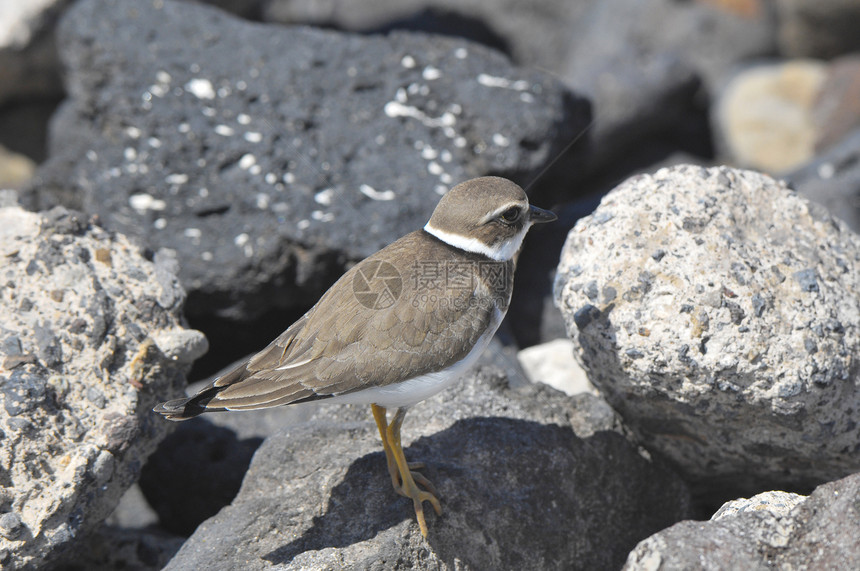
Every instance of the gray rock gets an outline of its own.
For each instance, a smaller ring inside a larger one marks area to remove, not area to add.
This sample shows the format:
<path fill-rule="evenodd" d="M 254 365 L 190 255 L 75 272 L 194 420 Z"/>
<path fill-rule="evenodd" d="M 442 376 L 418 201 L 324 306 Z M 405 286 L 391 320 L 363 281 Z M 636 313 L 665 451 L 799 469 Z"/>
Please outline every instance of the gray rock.
<path fill-rule="evenodd" d="M 777 517 L 787 516 L 797 505 L 804 501 L 807 497 L 799 494 L 780 491 L 770 491 L 758 494 L 750 498 L 741 498 L 727 502 L 711 517 L 711 521 L 716 521 L 726 518 L 734 517 L 741 513 L 757 511 L 765 511 Z"/>
<path fill-rule="evenodd" d="M 801 496 L 793 498 L 794 508 L 771 508 L 747 510 L 706 522 L 681 522 L 641 542 L 631 553 L 624 567 L 625 571 L 664 569 L 744 569 L 755 570 L 778 569 L 852 569 L 860 564 L 860 473 L 820 486 L 807 498 Z M 760 496 L 775 495 L 780 498 L 781 492 L 770 492 Z"/>
<path fill-rule="evenodd" d="M 810 163 L 786 176 L 787 183 L 805 197 L 826 207 L 833 215 L 842 219 L 856 232 L 860 233 L 860 130 L 857 130 L 836 146 L 821 154 Z"/>
<path fill-rule="evenodd" d="M 860 37 L 857 33 L 857 26 L 860 21 L 860 5 L 852 0 L 819 0 L 815 2 L 807 2 L 803 0 L 776 0 L 775 4 L 779 25 L 779 43 L 781 53 L 791 57 L 801 57 L 829 59 L 842 54 L 860 50 Z"/>
<path fill-rule="evenodd" d="M 576 355 L 596 387 L 651 449 L 669 457 L 693 482 L 725 499 L 777 487 L 810 487 L 860 469 L 860 428 L 855 419 L 860 401 L 856 355 L 860 352 L 860 238 L 843 224 L 765 175 L 727 168 L 676 167 L 629 179 L 604 198 L 596 213 L 579 221 L 570 233 L 559 266 L 555 296 L 576 346 Z"/>
<path fill-rule="evenodd" d="M 644 138 L 671 133 L 681 139 L 691 139 L 690 127 L 702 122 L 695 95 L 703 89 L 713 91 L 730 69 L 740 61 L 773 52 L 775 42 L 775 26 L 765 6 L 750 15 L 736 13 L 706 2 L 677 2 L 673 0 L 614 0 L 595 2 L 587 18 L 574 19 L 567 31 L 571 39 L 564 75 L 566 83 L 589 97 L 595 105 L 595 122 L 593 132 L 594 162 L 612 165 Z M 691 138 L 704 137 L 701 132 Z"/>
<path fill-rule="evenodd" d="M 4 2 L 0 8 L 0 105 L 14 99 L 55 97 L 61 94 L 62 90 L 56 46 L 51 32 L 56 24 L 59 14 L 70 4 L 70 0 L 41 0 L 33 2 Z"/>
<path fill-rule="evenodd" d="M 521 350 L 517 355 L 518 359 L 530 380 L 534 382 L 541 382 L 569 395 L 590 392 L 596 394 L 598 393 L 588 380 L 587 376 L 584 371 L 575 360 L 573 356 L 573 343 L 567 339 L 557 339 L 552 341 Z"/>
<path fill-rule="evenodd" d="M 153 250 L 165 247 L 176 251 L 182 283 L 189 290 L 188 315 L 250 320 L 276 308 L 305 308 L 353 261 L 362 258 L 426 222 L 441 193 L 461 180 L 492 172 L 521 180 L 544 165 L 588 120 L 587 105 L 544 73 L 518 70 L 499 54 L 467 42 L 417 34 L 365 37 L 297 27 L 291 28 L 247 23 L 207 7 L 168 1 L 84 0 L 69 10 L 58 31 L 71 98 L 54 123 L 51 159 L 37 172 L 37 193 L 21 196 L 22 203 L 40 207 L 61 202 L 100 216 L 106 225 L 130 235 Z"/>
<path fill-rule="evenodd" d="M 683 483 L 629 439 L 607 404 L 591 394 L 570 398 L 539 384 L 511 390 L 498 369 L 487 368 L 446 392 L 413 407 L 404 428 L 407 458 L 426 461 L 424 472 L 438 488 L 444 511 L 440 518 L 428 513 L 429 540 L 422 540 L 410 503 L 392 492 L 375 426 L 366 409 L 362 421 L 351 420 L 342 407 L 324 405 L 311 423 L 291 427 L 267 439 L 257 452 L 235 502 L 199 527 L 166 569 L 364 569 L 368 568 L 477 569 L 571 569 L 618 568 L 639 536 L 688 514 L 689 496 Z"/>
<path fill-rule="evenodd" d="M 154 268 L 127 239 L 90 224 L 81 214 L 58 208 L 41 216 L 18 208 L 0 209 L 0 315 L 0 430 L 0 550 L 4 569 L 41 568 L 94 528 L 112 511 L 120 496 L 137 479 L 142 463 L 168 430 L 168 425 L 150 413 L 157 400 L 180 390 L 189 364 L 169 359 L 150 341 L 165 331 L 176 331 L 182 327 L 181 304 L 167 309 L 157 303 L 164 287 L 155 278 Z M 182 300 L 183 293 L 177 284 L 171 297 Z"/>
<path fill-rule="evenodd" d="M 74 554 L 62 559 L 52 567 L 52 571 L 114 571 L 118 570 L 131 571 L 160 571 L 176 553 L 184 542 L 184 538 L 153 530 L 126 529 L 109 526 L 102 526 L 81 541 Z"/>
<path fill-rule="evenodd" d="M 712 90 L 738 61 L 776 53 L 776 24 L 769 4 L 760 2 L 735 3 L 735 9 L 712 2 L 664 0 L 600 0 L 569 2 L 557 0 L 487 2 L 482 0 L 378 0 L 356 3 L 327 0 L 265 0 L 263 12 L 265 18 L 286 23 L 308 23 L 364 32 L 374 32 L 395 29 L 421 29 L 454 35 L 465 35 L 509 53 L 516 63 L 551 71 L 576 91 L 588 94 L 595 106 L 595 124 L 588 132 L 594 142 L 591 167 L 605 166 L 629 151 L 643 138 L 674 131 L 683 136 L 698 112 L 694 100 L 702 78 L 706 87 Z"/>

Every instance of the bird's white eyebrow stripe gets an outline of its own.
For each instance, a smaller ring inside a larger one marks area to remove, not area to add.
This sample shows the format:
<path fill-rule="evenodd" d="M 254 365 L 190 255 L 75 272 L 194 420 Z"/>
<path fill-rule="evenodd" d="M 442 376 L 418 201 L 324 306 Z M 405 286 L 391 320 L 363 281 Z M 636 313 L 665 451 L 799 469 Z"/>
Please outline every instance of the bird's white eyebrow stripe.
<path fill-rule="evenodd" d="M 488 222 L 499 216 L 508 209 L 512 207 L 522 208 L 523 206 L 527 206 L 520 202 L 510 202 L 499 208 L 495 211 L 487 215 L 481 222 L 484 223 Z"/>

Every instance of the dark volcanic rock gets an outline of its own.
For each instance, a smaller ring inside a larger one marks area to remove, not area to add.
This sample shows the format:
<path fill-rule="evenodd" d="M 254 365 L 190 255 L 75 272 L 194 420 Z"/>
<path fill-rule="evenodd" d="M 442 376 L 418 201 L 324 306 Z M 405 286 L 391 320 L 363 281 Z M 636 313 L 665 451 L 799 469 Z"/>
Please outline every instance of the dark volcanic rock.
<path fill-rule="evenodd" d="M 393 493 L 375 427 L 366 410 L 364 420 L 355 421 L 342 412 L 344 407 L 322 406 L 312 422 L 294 427 L 268 438 L 257 452 L 235 502 L 201 525 L 166 568 L 171 570 L 194 569 L 420 568 L 425 569 L 586 569 L 619 567 L 638 539 L 688 514 L 689 496 L 684 484 L 660 463 L 651 459 L 625 434 L 612 410 L 601 400 L 590 395 L 569 398 L 549 388 L 533 385 L 511 390 L 498 370 L 487 368 L 447 392 L 415 406 L 407 418 L 404 433 L 407 458 L 426 462 L 425 474 L 437 486 L 444 510 L 440 518 L 428 507 L 429 540 L 421 538 L 410 501 Z"/>
<path fill-rule="evenodd" d="M 588 107 L 545 74 L 517 69 L 496 52 L 462 41 L 416 34 L 364 37 L 318 30 L 246 23 L 208 7 L 164 1 L 84 0 L 69 11 L 58 32 L 72 98 L 54 123 L 51 160 L 36 174 L 40 184 L 21 200 L 39 208 L 59 202 L 99 215 L 106 225 L 134 237 L 151 248 L 169 247 L 177 252 L 182 282 L 189 291 L 188 316 L 215 315 L 232 319 L 249 319 L 275 308 L 301 309 L 314 299 L 350 261 L 360 259 L 425 223 L 442 192 L 461 180 L 492 172 L 521 180 L 553 158 L 557 149 L 588 122 Z"/>
<path fill-rule="evenodd" d="M 661 569 L 735 569 L 756 570 L 779 569 L 853 569 L 860 566 L 860 473 L 820 486 L 808 498 L 798 497 L 799 503 L 791 510 L 764 506 L 721 517 L 719 513 L 709 522 L 681 522 L 641 542 L 630 555 L 625 566 L 625 571 Z"/>
<path fill-rule="evenodd" d="M 0 209 L 0 362 L 0 561 L 5 569 L 42 568 L 92 530 L 110 513 L 125 490 L 137 479 L 142 463 L 171 428 L 150 411 L 158 400 L 179 392 L 192 361 L 205 349 L 205 340 L 200 332 L 184 329 L 181 313 L 184 294 L 175 276 L 162 275 L 127 239 L 90 224 L 85 216 L 59 208 L 41 215 L 14 208 Z"/>

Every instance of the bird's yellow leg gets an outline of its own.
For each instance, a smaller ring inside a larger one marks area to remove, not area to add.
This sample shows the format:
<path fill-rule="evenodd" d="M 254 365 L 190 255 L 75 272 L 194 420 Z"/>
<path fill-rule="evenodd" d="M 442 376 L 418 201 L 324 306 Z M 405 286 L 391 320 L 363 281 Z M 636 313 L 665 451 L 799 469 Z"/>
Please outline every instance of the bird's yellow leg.
<path fill-rule="evenodd" d="M 387 431 L 388 427 L 386 412 L 385 408 L 372 403 L 372 412 L 381 436 L 383 447 L 386 457 L 388 470 L 391 478 L 394 489 L 401 493 L 400 488 L 399 473 L 397 464 L 392 453 L 391 447 L 388 441 Z"/>
<path fill-rule="evenodd" d="M 435 490 L 432 485 L 424 476 L 412 472 L 403 452 L 401 442 L 400 429 L 406 413 L 406 408 L 398 408 L 392 420 L 391 424 L 386 427 L 386 434 L 387 446 L 394 458 L 402 484 L 394 487 L 398 492 L 412 499 L 422 536 L 427 537 L 428 533 L 423 510 L 423 501 L 429 501 L 437 514 L 441 516 L 441 504 L 434 494 Z M 431 491 L 421 490 L 416 483 L 416 479 L 420 483 Z"/>

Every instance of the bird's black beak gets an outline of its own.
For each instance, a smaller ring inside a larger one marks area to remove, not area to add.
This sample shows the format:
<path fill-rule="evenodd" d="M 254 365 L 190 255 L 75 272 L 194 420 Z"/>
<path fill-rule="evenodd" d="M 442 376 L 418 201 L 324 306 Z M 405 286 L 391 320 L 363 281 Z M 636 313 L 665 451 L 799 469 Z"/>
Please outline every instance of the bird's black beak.
<path fill-rule="evenodd" d="M 537 206 L 529 205 L 530 214 L 529 219 L 531 223 L 544 223 L 551 222 L 557 220 L 557 216 L 553 212 L 536 207 Z"/>

